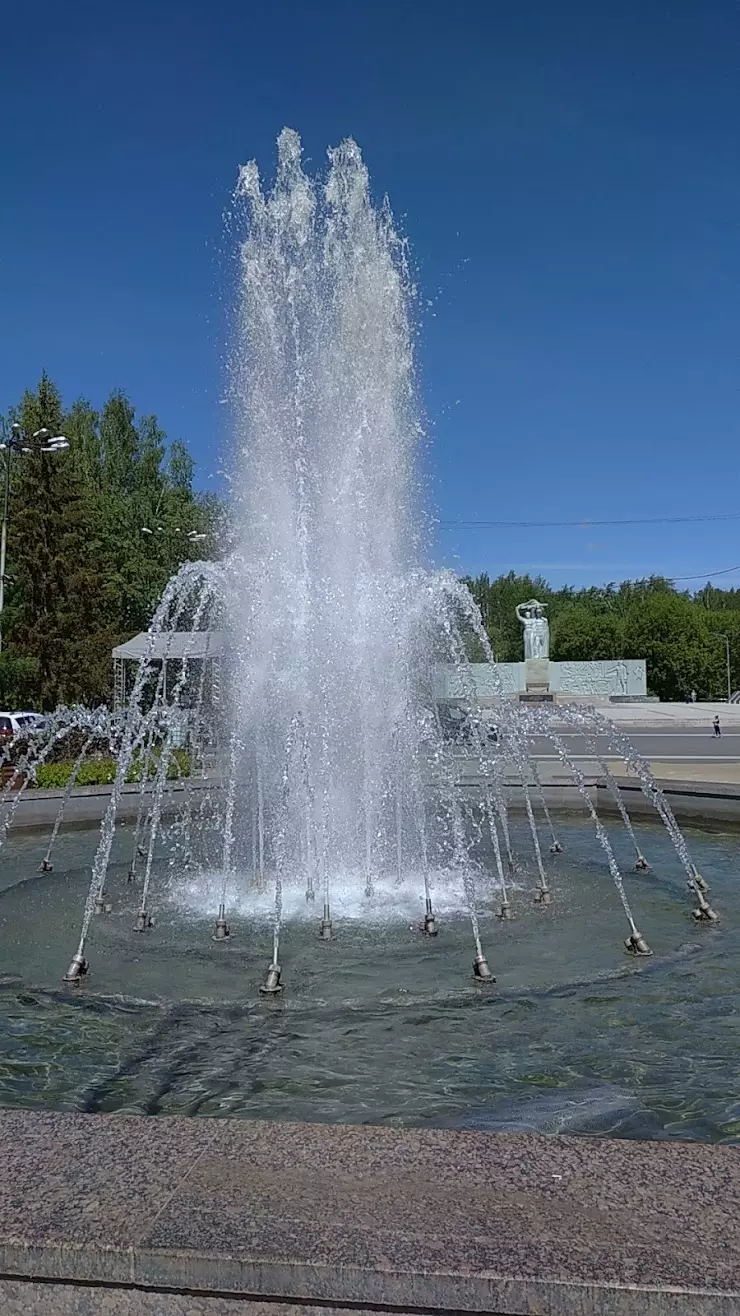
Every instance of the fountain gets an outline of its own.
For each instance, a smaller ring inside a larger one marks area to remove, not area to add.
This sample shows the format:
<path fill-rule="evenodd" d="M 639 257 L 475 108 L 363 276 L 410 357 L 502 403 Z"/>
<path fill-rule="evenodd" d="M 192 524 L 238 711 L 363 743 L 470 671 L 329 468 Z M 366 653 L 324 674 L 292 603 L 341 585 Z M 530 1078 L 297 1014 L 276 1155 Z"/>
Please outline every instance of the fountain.
<path fill-rule="evenodd" d="M 532 744 L 545 737 L 571 778 L 605 859 L 628 936 L 615 937 L 633 957 L 648 957 L 651 948 L 637 924 L 618 859 L 577 760 L 563 737 L 567 731 L 607 745 L 596 753 L 643 873 L 649 870 L 607 759 L 626 761 L 664 824 L 688 880 L 696 923 L 713 924 L 717 916 L 666 799 L 628 742 L 594 709 L 519 703 L 500 695 L 489 723 L 478 708 L 469 662 L 472 640 L 493 665 L 489 642 L 472 597 L 451 574 L 424 569 L 427 528 L 420 511 L 419 450 L 422 432 L 415 400 L 411 286 L 405 251 L 386 205 L 372 205 L 366 166 L 351 139 L 331 152 L 324 182 L 304 173 L 298 135 L 286 129 L 279 137 L 276 181 L 266 193 L 254 163 L 241 169 L 234 212 L 244 218 L 234 348 L 228 375 L 236 438 L 232 477 L 234 546 L 223 562 L 186 564 L 169 583 L 154 616 L 128 705 L 115 726 L 104 711 L 62 710 L 17 764 L 24 786 L 57 743 L 74 730 L 84 734 L 41 867 L 46 874 L 79 770 L 96 739 L 116 740 L 117 770 L 96 848 L 79 934 L 64 982 L 77 988 L 89 975 L 88 941 L 121 897 L 109 866 L 124 786 L 137 764 L 139 797 L 127 881 L 137 887 L 134 927 L 146 956 L 154 929 L 162 843 L 169 845 L 169 882 L 216 887 L 210 922 L 214 956 L 228 957 L 235 942 L 262 934 L 266 889 L 271 902 L 261 995 L 275 1000 L 291 982 L 283 941 L 287 909 L 322 910 L 314 925 L 319 973 L 330 974 L 342 954 L 343 928 L 336 909 L 352 905 L 357 926 L 369 931 L 396 892 L 415 883 L 423 943 L 436 951 L 444 942 L 439 900 L 467 913 L 474 985 L 487 990 L 496 982 L 482 940 L 498 931 L 485 915 L 493 898 L 502 933 L 526 900 L 535 904 L 540 920 L 554 919 L 559 897 L 558 863 L 564 849 L 551 816 Z M 461 691 L 467 755 L 477 767 L 475 808 L 464 800 L 435 682 L 439 663 L 453 668 Z M 218 704 L 208 703 L 205 660 L 191 656 L 198 633 L 218 627 L 229 636 Z M 172 820 L 168 788 L 187 690 L 191 697 L 188 738 L 192 766 Z M 533 664 L 547 657 L 547 621 L 534 599 L 519 610 Z M 522 803 L 534 862 L 535 887 L 526 894 L 526 872 L 512 850 L 511 816 Z M 7 785 L 0 821 L 1 845 L 23 794 Z M 206 738 L 215 748 L 213 769 L 195 790 L 194 775 Z M 163 675 L 178 635 L 176 678 Z M 406 948 L 400 968 L 414 977 L 414 950 Z M 484 866 L 473 852 L 486 844 L 494 862 Z"/>

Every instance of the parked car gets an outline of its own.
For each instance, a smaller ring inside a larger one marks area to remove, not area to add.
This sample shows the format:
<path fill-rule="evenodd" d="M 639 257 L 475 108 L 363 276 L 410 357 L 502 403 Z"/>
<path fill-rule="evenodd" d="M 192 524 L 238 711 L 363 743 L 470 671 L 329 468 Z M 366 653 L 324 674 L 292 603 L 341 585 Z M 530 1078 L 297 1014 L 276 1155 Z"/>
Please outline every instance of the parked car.
<path fill-rule="evenodd" d="M 34 726 L 33 715 L 22 713 L 3 712 L 0 715 L 0 743 L 6 742 L 17 735 L 27 735 L 32 731 Z"/>
<path fill-rule="evenodd" d="M 31 710 L 24 710 L 16 715 L 16 717 L 26 719 L 26 725 L 36 730 L 42 730 L 46 727 L 48 719 L 45 715 Z"/>

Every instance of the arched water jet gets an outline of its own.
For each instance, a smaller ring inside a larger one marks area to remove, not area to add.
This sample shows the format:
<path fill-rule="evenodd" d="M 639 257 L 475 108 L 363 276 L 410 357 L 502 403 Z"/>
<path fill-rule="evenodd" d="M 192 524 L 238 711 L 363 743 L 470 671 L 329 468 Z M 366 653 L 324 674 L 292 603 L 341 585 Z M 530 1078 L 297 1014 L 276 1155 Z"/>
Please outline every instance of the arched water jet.
<path fill-rule="evenodd" d="M 262 776 L 262 766 L 259 742 L 256 748 L 256 812 L 257 834 L 257 872 L 259 889 L 263 889 L 264 879 L 264 863 L 265 841 L 264 814 L 264 796 Z"/>
<path fill-rule="evenodd" d="M 551 839 L 549 849 L 552 855 L 563 853 L 563 847 L 556 835 L 551 815 L 547 804 L 539 771 L 535 760 L 528 755 L 527 762 L 534 781 L 537 792 L 546 820 Z"/>
<path fill-rule="evenodd" d="M 210 642 L 208 638 L 202 658 L 193 718 L 189 721 L 188 733 L 189 765 L 183 808 L 181 812 L 180 863 L 183 869 L 189 868 L 193 861 L 192 842 L 193 790 L 196 761 L 198 757 L 198 737 L 202 731 L 206 680 L 208 673 L 208 663 Z"/>
<path fill-rule="evenodd" d="M 298 739 L 300 718 L 293 717 L 286 737 L 283 776 L 282 818 L 275 845 L 275 887 L 273 913 L 273 941 L 272 956 L 264 983 L 260 987 L 260 992 L 265 995 L 276 995 L 282 991 L 280 956 L 280 941 L 283 913 L 283 872 L 286 861 L 285 833 L 286 821 L 286 807 L 289 793 L 291 760 Z"/>
<path fill-rule="evenodd" d="M 439 921 L 434 913 L 429 868 L 425 808 L 421 790 L 416 776 L 413 789 L 415 805 L 415 815 L 417 822 L 422 866 L 425 906 L 424 917 L 421 926 L 422 933 L 427 937 L 436 937 L 439 932 Z"/>
<path fill-rule="evenodd" d="M 273 953 L 264 988 L 274 994 L 281 986 L 281 976 L 279 948 L 283 917 L 283 880 L 288 871 L 289 861 L 287 855 L 287 834 L 291 822 L 290 805 L 292 785 L 295 781 L 302 782 L 305 759 L 305 741 L 303 719 L 297 712 L 292 718 L 286 733 L 279 825 L 275 836 L 275 888 L 273 914 Z M 300 812 L 297 820 L 300 825 Z"/>
<path fill-rule="evenodd" d="M 146 865 L 141 897 L 141 902 L 134 927 L 135 931 L 142 932 L 150 929 L 154 923 L 148 908 L 148 899 L 154 855 L 163 805 L 163 799 L 172 749 L 172 727 L 168 726 L 163 744 L 160 749 L 159 761 L 154 780 L 152 810 Z"/>
<path fill-rule="evenodd" d="M 223 876 L 218 912 L 213 935 L 214 940 L 222 942 L 230 937 L 230 929 L 226 919 L 226 899 L 229 880 L 233 878 L 232 857 L 235 838 L 234 833 L 234 817 L 237 783 L 237 771 L 238 739 L 236 729 L 233 729 L 228 759 L 228 774 L 226 790 L 226 802 L 224 815 L 223 847 L 221 864 Z"/>
<path fill-rule="evenodd" d="M 619 787 L 606 761 L 598 751 L 596 739 L 587 740 L 588 752 L 594 756 L 598 762 L 612 796 L 633 846 L 636 854 L 635 867 L 636 871 L 649 871 L 650 865 L 643 855 L 635 834 L 633 826 Z"/>
<path fill-rule="evenodd" d="M 80 771 L 95 737 L 92 734 L 86 738 L 80 751 L 73 765 L 53 827 L 46 851 L 39 867 L 40 872 L 53 872 L 53 865 L 51 861 L 52 852 L 62 823 L 68 802 L 77 780 Z"/>
<path fill-rule="evenodd" d="M 374 894 L 373 867 L 373 803 L 371 786 L 369 729 L 366 724 L 363 728 L 363 788 L 361 802 L 364 827 L 365 871 L 365 883 L 364 894 L 367 899 L 371 899 Z"/>
<path fill-rule="evenodd" d="M 403 883 L 403 805 L 402 784 L 399 779 L 396 786 L 394 806 L 395 818 L 396 846 L 396 875 L 395 882 L 399 888 Z"/>
<path fill-rule="evenodd" d="M 697 871 L 689 853 L 688 847 L 670 806 L 663 792 L 656 782 L 645 762 L 628 739 L 615 727 L 593 709 L 588 720 L 616 747 L 619 754 L 638 779 L 643 793 L 652 803 L 664 823 L 687 875 L 687 884 L 691 893 L 697 897 L 698 907 L 691 912 L 697 922 L 716 923 L 719 917 L 706 900 L 705 892 L 708 888 L 704 882 L 697 883 Z M 583 715 L 571 709 L 568 716 L 572 723 L 583 726 Z"/>
<path fill-rule="evenodd" d="M 529 787 L 526 777 L 526 769 L 521 769 L 521 781 L 525 804 L 525 807 L 531 833 L 538 874 L 538 883 L 534 902 L 543 907 L 551 904 L 553 899 L 552 893 L 550 889 L 544 867 L 534 811 L 532 805 Z"/>
<path fill-rule="evenodd" d="M 508 821 L 508 811 L 504 795 L 502 774 L 503 770 L 501 758 L 496 755 L 491 764 L 491 773 L 490 778 L 492 795 L 496 812 L 504 841 L 508 874 L 511 880 L 516 876 L 517 868 L 513 852 Z"/>
<path fill-rule="evenodd" d="M 29 785 L 34 780 L 38 768 L 43 765 L 55 747 L 70 734 L 81 726 L 88 726 L 95 715 L 84 709 L 78 710 L 63 710 L 55 715 L 52 733 L 45 745 L 33 744 L 19 763 L 13 778 L 9 781 L 3 793 L 0 805 L 4 804 L 5 808 L 0 824 L 0 849 L 4 845 L 15 815 Z M 21 776 L 21 784 L 13 792 L 12 788 L 17 776 Z M 8 803 L 8 795 L 13 796 Z"/>
<path fill-rule="evenodd" d="M 475 958 L 473 962 L 473 975 L 476 982 L 482 985 L 489 985 L 496 982 L 482 948 L 473 881 L 465 843 L 459 804 L 457 800 L 453 798 L 451 817 L 454 848 L 452 870 L 457 874 L 462 886 L 472 931 L 475 949 Z"/>
<path fill-rule="evenodd" d="M 173 635 L 180 616 L 190 602 L 192 594 L 201 589 L 201 598 L 195 612 L 194 631 L 206 607 L 211 570 L 210 564 L 187 563 L 168 583 L 149 630 L 146 651 L 138 669 L 124 728 L 117 770 L 110 801 L 103 820 L 88 896 L 86 901 L 78 946 L 63 980 L 76 985 L 89 968 L 84 954 L 85 944 L 96 902 L 103 892 L 116 823 L 116 817 L 125 780 L 135 752 L 143 744 L 149 725 L 142 721 L 140 704 L 153 658 L 157 636 L 162 633 L 165 620 L 170 617 Z M 183 658 L 181 674 L 175 688 L 174 699 L 178 699 L 185 679 L 186 657 Z"/>
<path fill-rule="evenodd" d="M 497 917 L 506 922 L 514 918 L 508 896 L 495 814 L 495 807 L 489 794 L 486 803 L 486 809 L 489 826 L 489 831 L 493 847 L 497 872 L 501 889 L 501 902 Z"/>
<path fill-rule="evenodd" d="M 127 875 L 127 883 L 136 882 L 138 860 L 146 857 L 147 847 L 143 842 L 147 822 L 150 774 L 150 768 L 152 778 L 156 773 L 156 765 L 152 752 L 154 725 L 152 721 L 139 757 L 141 775 L 139 796 L 130 863 Z"/>
<path fill-rule="evenodd" d="M 306 732 L 305 724 L 301 721 L 300 759 L 304 814 L 303 825 L 303 841 L 305 852 L 306 883 L 305 898 L 307 903 L 313 903 L 315 899 L 315 889 L 314 885 L 315 871 L 314 801 L 311 784 L 312 780 L 310 766 L 310 748 Z M 366 829 L 366 855 L 367 853 L 367 827 Z"/>
<path fill-rule="evenodd" d="M 652 953 L 645 939 L 637 929 L 626 894 L 622 877 L 606 832 L 591 801 L 583 775 L 559 736 L 551 732 L 550 737 L 563 764 L 568 767 L 593 821 L 597 836 L 604 850 L 610 872 L 630 927 L 630 933 L 624 944 L 626 949 L 637 955 L 648 955 Z"/>

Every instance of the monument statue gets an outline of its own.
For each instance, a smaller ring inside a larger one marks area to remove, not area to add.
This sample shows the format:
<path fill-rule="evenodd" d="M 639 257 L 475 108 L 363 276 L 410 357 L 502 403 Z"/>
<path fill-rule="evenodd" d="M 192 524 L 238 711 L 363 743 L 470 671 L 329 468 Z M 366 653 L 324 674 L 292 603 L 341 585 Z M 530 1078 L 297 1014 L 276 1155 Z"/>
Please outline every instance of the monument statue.
<path fill-rule="evenodd" d="M 516 605 L 516 614 L 518 619 L 524 627 L 524 641 L 525 659 L 547 659 L 549 655 L 549 625 L 544 613 L 545 606 L 535 599 Z"/>

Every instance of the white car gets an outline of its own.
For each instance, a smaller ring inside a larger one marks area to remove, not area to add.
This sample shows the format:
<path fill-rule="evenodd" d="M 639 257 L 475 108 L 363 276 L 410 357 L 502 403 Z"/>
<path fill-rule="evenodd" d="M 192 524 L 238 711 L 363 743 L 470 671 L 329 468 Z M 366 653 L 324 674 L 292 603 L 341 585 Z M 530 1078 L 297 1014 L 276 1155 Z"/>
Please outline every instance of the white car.
<path fill-rule="evenodd" d="M 0 744 L 6 743 L 12 738 L 19 735 L 27 735 L 34 730 L 36 725 L 35 718 L 40 715 L 23 713 L 15 713 L 0 711 Z"/>
<path fill-rule="evenodd" d="M 24 710 L 14 715 L 17 719 L 25 719 L 24 725 L 28 727 L 32 726 L 40 730 L 46 725 L 47 719 L 46 715 L 29 710 Z"/>

